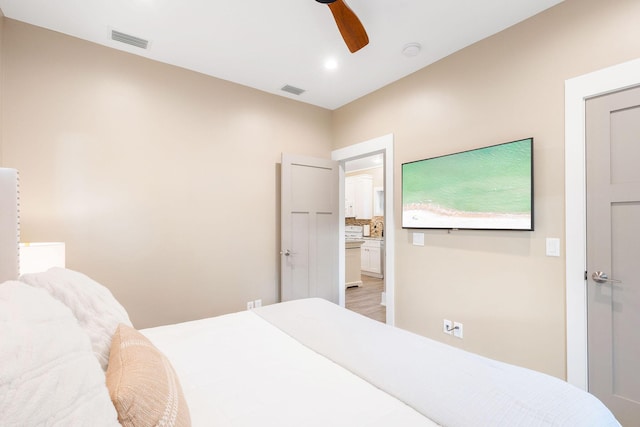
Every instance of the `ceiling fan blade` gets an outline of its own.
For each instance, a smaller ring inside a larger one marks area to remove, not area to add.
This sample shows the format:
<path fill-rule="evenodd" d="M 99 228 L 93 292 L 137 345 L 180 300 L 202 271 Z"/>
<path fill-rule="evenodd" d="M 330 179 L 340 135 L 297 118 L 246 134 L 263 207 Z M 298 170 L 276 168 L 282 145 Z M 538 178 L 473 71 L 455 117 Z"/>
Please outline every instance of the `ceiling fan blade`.
<path fill-rule="evenodd" d="M 364 27 L 359 19 L 356 15 L 343 0 L 335 0 L 335 1 L 327 3 L 333 15 L 339 30 L 347 46 L 351 53 L 354 53 L 364 47 L 369 43 L 369 39 Z M 321 1 L 322 3 L 326 3 L 326 1 Z"/>

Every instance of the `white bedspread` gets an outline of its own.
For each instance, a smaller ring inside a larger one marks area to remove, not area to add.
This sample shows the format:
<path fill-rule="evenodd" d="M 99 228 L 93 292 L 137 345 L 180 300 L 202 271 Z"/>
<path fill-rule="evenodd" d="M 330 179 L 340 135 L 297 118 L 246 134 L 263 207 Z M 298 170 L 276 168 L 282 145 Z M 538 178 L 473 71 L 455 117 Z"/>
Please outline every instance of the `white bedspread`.
<path fill-rule="evenodd" d="M 594 396 L 554 377 L 486 358 L 368 319 L 320 299 L 289 301 L 285 310 L 277 306 L 265 306 L 255 312 L 304 344 L 408 404 L 418 411 L 441 425 L 449 427 L 503 426 L 507 427 L 518 426 L 615 427 L 620 426 L 608 409 Z"/>
<path fill-rule="evenodd" d="M 381 427 L 396 426 L 435 426 L 437 425 L 403 403 L 293 339 L 254 313 L 247 311 L 219 317 L 143 330 L 144 334 L 169 358 L 179 376 L 191 413 L 192 425 L 198 426 L 316 426 L 320 427 L 353 426 Z"/>
<path fill-rule="evenodd" d="M 366 318 L 320 299 L 308 299 L 288 302 L 220 317 L 150 329 L 142 331 L 168 356 L 180 378 L 195 426 L 381 426 L 420 426 L 475 427 L 497 426 L 618 427 L 618 423 L 608 409 L 595 397 L 556 378 L 482 357 Z"/>

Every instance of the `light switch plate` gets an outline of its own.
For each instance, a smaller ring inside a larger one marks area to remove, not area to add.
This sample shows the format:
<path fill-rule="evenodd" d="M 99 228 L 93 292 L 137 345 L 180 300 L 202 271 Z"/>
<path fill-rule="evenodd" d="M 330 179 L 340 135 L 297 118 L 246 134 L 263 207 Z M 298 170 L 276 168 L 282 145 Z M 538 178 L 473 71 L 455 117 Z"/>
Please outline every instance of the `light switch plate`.
<path fill-rule="evenodd" d="M 549 256 L 559 257 L 560 255 L 560 239 L 558 238 L 546 238 L 546 255 Z"/>
<path fill-rule="evenodd" d="M 413 232 L 413 245 L 420 246 L 424 246 L 424 233 Z"/>

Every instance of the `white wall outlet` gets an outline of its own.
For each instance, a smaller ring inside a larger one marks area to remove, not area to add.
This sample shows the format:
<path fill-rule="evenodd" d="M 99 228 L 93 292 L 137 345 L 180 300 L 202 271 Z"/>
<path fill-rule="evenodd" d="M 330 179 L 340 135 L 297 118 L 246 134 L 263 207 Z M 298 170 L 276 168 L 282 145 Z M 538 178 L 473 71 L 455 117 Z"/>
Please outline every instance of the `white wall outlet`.
<path fill-rule="evenodd" d="M 248 303 L 247 301 L 247 310 L 252 310 L 254 307 L 254 303 L 253 301 L 249 301 Z"/>
<path fill-rule="evenodd" d="M 454 334 L 453 333 L 453 322 L 450 320 L 444 319 L 443 322 L 443 333 L 450 335 Z"/>
<path fill-rule="evenodd" d="M 453 335 L 458 338 L 462 339 L 463 337 L 463 324 L 458 322 L 454 322 L 453 325 Z"/>
<path fill-rule="evenodd" d="M 262 300 L 260 299 L 258 299 L 254 301 L 254 307 L 257 308 L 262 306 Z"/>
<path fill-rule="evenodd" d="M 412 232 L 413 236 L 412 244 L 416 246 L 424 246 L 424 233 L 416 232 Z"/>

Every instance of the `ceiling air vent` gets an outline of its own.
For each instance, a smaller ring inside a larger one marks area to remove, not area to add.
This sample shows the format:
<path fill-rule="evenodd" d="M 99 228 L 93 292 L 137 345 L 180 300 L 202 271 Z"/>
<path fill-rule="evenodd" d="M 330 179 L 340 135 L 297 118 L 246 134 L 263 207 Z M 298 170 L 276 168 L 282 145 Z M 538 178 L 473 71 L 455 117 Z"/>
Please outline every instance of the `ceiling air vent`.
<path fill-rule="evenodd" d="M 299 95 L 305 92 L 305 90 L 293 86 L 287 85 L 286 85 L 282 87 L 281 90 L 295 95 Z"/>
<path fill-rule="evenodd" d="M 144 49 L 147 49 L 149 42 L 148 40 L 143 39 L 130 35 L 115 30 L 111 30 L 111 36 L 112 40 L 120 42 Z"/>

